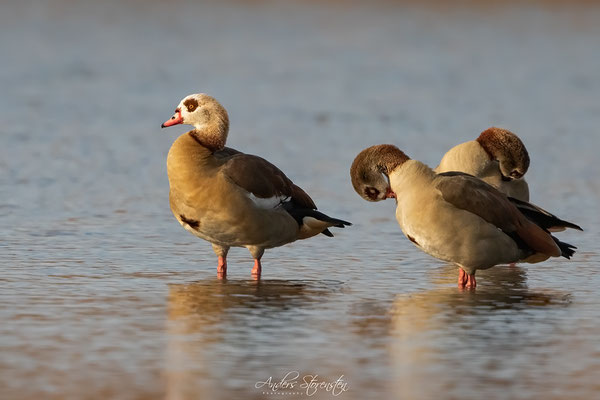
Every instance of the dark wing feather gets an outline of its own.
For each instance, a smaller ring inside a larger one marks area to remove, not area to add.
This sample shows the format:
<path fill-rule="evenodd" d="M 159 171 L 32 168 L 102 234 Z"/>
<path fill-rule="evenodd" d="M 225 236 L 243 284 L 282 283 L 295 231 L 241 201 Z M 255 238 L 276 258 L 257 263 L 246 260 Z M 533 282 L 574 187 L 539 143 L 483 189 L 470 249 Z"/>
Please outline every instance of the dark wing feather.
<path fill-rule="evenodd" d="M 296 185 L 292 183 L 292 200 L 299 208 L 317 209 L 316 205 L 312 199 L 303 189 Z"/>
<path fill-rule="evenodd" d="M 434 182 L 435 187 L 440 191 L 444 200 L 458 208 L 465 210 L 477 215 L 486 221 L 506 232 L 514 232 L 521 226 L 523 217 L 515 206 L 509 202 L 506 196 L 490 185 L 483 181 L 471 175 L 464 173 L 452 171 L 438 174 Z"/>
<path fill-rule="evenodd" d="M 522 213 L 528 218 L 541 227 L 547 230 L 556 231 L 564 230 L 566 228 L 570 228 L 582 231 L 583 229 L 579 226 L 573 223 L 561 219 L 547 211 L 533 204 L 510 197 L 508 198 L 519 210 Z"/>
<path fill-rule="evenodd" d="M 299 207 L 304 208 L 316 209 L 316 205 L 307 193 L 297 186 L 277 167 L 261 157 L 240 153 L 231 156 L 223 165 L 222 172 L 235 184 L 259 198 L 284 197 L 288 198 Z"/>
<path fill-rule="evenodd" d="M 248 192 L 259 198 L 283 197 L 287 199 L 282 204 L 284 208 L 297 222 L 301 227 L 305 217 L 310 217 L 327 222 L 336 227 L 342 228 L 352 224 L 343 220 L 332 218 L 318 211 L 314 202 L 306 192 L 294 183 L 280 170 L 275 166 L 261 157 L 240 153 L 232 149 L 227 149 L 236 152 L 229 156 L 224 155 L 222 159 L 228 158 L 223 165 L 222 172 L 234 183 Z M 327 228 L 320 232 L 327 236 L 334 236 Z"/>
<path fill-rule="evenodd" d="M 554 256 L 560 255 L 563 250 L 555 241 L 554 237 L 533 221 L 527 219 L 511 201 L 504 194 L 485 182 L 471 175 L 458 172 L 438 174 L 434 182 L 435 187 L 440 191 L 444 199 L 458 208 L 463 209 L 477 215 L 488 222 L 494 225 L 516 240 L 514 233 L 520 238 L 515 241 L 519 247 L 523 248 L 522 243 L 536 252 Z"/>

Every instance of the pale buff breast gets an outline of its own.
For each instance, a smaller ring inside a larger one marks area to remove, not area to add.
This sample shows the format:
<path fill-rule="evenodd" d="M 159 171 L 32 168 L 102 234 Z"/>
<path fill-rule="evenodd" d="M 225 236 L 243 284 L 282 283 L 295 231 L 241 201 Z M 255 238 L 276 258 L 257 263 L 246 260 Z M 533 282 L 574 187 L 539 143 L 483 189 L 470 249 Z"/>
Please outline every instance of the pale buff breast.
<path fill-rule="evenodd" d="M 494 168 L 493 162 L 485 151 L 477 141 L 470 141 L 458 145 L 450 149 L 443 157 L 438 166 L 434 171 L 438 173 L 453 171 L 458 171 L 470 174 L 479 177 L 489 175 L 493 173 L 493 169 L 497 169 L 497 162 Z"/>

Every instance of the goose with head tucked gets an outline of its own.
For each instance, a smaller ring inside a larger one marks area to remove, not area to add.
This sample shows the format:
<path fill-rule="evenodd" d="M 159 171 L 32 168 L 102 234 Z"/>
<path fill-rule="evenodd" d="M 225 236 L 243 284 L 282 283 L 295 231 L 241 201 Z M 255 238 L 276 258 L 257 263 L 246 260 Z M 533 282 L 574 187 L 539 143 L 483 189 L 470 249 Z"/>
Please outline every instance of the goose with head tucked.
<path fill-rule="evenodd" d="M 453 171 L 458 171 L 470 174 L 483 180 L 508 196 L 524 201 L 529 201 L 529 188 L 524 176 L 530 166 L 530 159 L 527 149 L 519 137 L 509 130 L 494 127 L 490 127 L 481 133 L 477 139 L 456 145 L 445 154 L 437 167 L 434 171 L 439 173 Z"/>
<path fill-rule="evenodd" d="M 330 217 L 318 211 L 316 205 L 307 193 L 293 182 L 278 168 L 263 158 L 225 147 L 230 124 L 226 109 L 216 100 L 205 93 L 188 95 L 178 105 L 173 116 L 163 124 L 162 128 L 182 124 L 192 125 L 194 129 L 178 137 L 170 148 L 167 158 L 167 169 L 170 187 L 170 206 L 175 217 L 182 226 L 194 235 L 210 242 L 218 258 L 217 274 L 219 278 L 225 278 L 227 273 L 227 255 L 230 247 L 246 247 L 254 258 L 253 277 L 259 280 L 262 269 L 261 258 L 265 250 L 320 234 L 333 236 L 328 228 L 352 225 L 346 221 Z"/>
<path fill-rule="evenodd" d="M 376 145 L 361 151 L 354 160 L 350 171 L 353 187 L 360 196 L 369 201 L 379 201 L 394 197 L 397 203 L 396 218 L 405 236 L 423 251 L 439 259 L 455 263 L 459 266 L 459 287 L 476 287 L 475 272 L 479 269 L 486 269 L 498 264 L 506 264 L 521 261 L 532 263 L 544 261 L 550 257 L 571 257 L 574 253 L 575 246 L 560 241 L 549 233 L 548 227 L 559 225 L 581 230 L 577 225 L 561 220 L 543 209 L 523 201 L 516 203 L 491 185 L 471 175 L 460 172 L 437 173 L 423 163 L 411 159 L 394 145 Z"/>

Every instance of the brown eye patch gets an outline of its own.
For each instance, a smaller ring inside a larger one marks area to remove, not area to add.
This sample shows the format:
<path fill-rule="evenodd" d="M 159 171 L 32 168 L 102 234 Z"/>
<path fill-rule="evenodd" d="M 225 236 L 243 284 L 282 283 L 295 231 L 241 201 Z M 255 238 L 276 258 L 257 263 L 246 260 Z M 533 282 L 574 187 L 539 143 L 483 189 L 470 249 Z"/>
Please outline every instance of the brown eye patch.
<path fill-rule="evenodd" d="M 187 109 L 188 112 L 192 112 L 198 108 L 198 102 L 196 99 L 192 98 L 191 98 L 184 101 L 184 105 Z"/>
<path fill-rule="evenodd" d="M 377 199 L 380 193 L 381 192 L 377 189 L 372 187 L 367 187 L 364 192 L 366 196 L 373 200 Z"/>

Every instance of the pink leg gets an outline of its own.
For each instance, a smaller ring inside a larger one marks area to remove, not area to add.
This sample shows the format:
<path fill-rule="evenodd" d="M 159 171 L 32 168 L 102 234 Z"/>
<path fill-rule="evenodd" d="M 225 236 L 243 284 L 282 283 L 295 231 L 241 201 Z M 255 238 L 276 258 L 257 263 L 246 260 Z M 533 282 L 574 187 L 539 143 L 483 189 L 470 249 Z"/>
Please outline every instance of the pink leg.
<path fill-rule="evenodd" d="M 466 287 L 469 288 L 474 288 L 476 287 L 476 283 L 475 274 L 470 274 L 472 275 L 467 275 L 467 282 Z"/>
<path fill-rule="evenodd" d="M 261 264 L 260 259 L 255 259 L 255 262 L 253 268 L 251 272 L 252 276 L 255 280 L 259 280 L 261 275 L 262 268 Z"/>
<path fill-rule="evenodd" d="M 459 268 L 459 273 L 458 284 L 459 288 L 475 288 L 476 286 L 475 274 L 468 274 L 461 268 Z"/>
<path fill-rule="evenodd" d="M 458 286 L 463 289 L 466 285 L 467 279 L 467 275 L 462 268 L 459 268 Z"/>
<path fill-rule="evenodd" d="M 227 267 L 226 256 L 218 256 L 218 260 L 217 275 L 218 279 L 226 279 L 227 269 Z"/>

